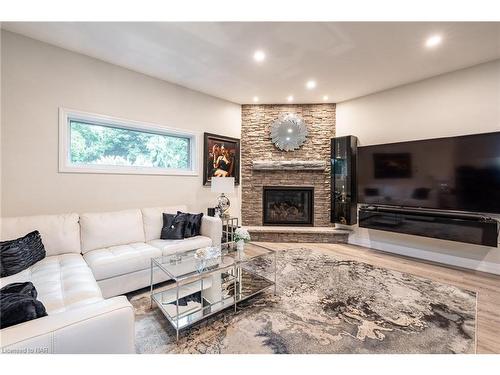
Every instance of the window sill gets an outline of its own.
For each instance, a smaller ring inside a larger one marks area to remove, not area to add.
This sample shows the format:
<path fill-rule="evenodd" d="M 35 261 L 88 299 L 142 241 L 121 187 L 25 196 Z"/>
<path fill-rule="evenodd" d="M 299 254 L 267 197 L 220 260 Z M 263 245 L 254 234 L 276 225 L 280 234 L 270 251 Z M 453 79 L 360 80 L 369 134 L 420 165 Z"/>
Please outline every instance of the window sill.
<path fill-rule="evenodd" d="M 155 168 L 133 167 L 104 166 L 90 166 L 86 165 L 80 166 L 73 165 L 69 166 L 61 166 L 59 169 L 59 173 L 73 173 L 96 174 L 121 174 L 152 175 L 175 176 L 199 176 L 198 172 L 193 170 L 185 170 L 165 169 Z"/>

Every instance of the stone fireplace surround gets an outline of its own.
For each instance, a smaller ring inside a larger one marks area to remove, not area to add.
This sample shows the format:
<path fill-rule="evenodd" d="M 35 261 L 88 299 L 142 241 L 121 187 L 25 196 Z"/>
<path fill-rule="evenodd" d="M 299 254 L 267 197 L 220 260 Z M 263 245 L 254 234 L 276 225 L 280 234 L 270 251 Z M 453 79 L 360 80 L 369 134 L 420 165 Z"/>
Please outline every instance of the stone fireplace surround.
<path fill-rule="evenodd" d="M 330 219 L 330 139 L 335 136 L 335 104 L 297 104 L 293 105 L 242 105 L 241 169 L 242 175 L 242 224 L 249 226 L 263 226 L 262 197 L 264 186 L 295 186 L 314 187 L 315 192 L 314 201 L 314 226 L 331 226 Z M 277 149 L 270 139 L 270 124 L 282 114 L 295 113 L 303 118 L 308 129 L 308 135 L 305 143 L 297 150 L 287 152 Z M 322 169 L 293 170 L 287 170 L 280 168 L 269 170 L 254 169 L 253 162 L 262 160 L 269 161 L 305 161 L 322 160 L 326 163 Z"/>
<path fill-rule="evenodd" d="M 249 228 L 254 240 L 274 240 L 298 242 L 303 238 L 309 240 L 318 239 L 322 242 L 336 242 L 334 236 L 340 234 L 344 243 L 346 238 L 346 233 L 337 233 L 330 222 L 330 139 L 335 136 L 335 103 L 323 104 L 263 105 L 242 105 L 241 167 L 242 179 L 242 224 Z M 264 186 L 314 187 L 314 227 L 310 228 L 290 227 L 263 227 L 263 190 Z M 281 115 L 294 112 L 303 118 L 308 129 L 308 135 L 305 143 L 297 150 L 287 152 L 277 149 L 271 141 L 270 132 L 270 124 Z M 323 232 L 328 234 L 323 240 L 317 235 Z"/>

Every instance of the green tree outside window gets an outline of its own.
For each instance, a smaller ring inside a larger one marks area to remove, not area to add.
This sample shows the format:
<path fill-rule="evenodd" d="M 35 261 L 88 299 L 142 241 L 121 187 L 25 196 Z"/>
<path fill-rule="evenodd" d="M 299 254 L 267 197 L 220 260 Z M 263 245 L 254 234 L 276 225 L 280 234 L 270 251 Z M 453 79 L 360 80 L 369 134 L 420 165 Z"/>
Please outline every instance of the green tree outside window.
<path fill-rule="evenodd" d="M 86 123 L 71 120 L 70 125 L 70 151 L 71 163 L 83 165 L 87 164 L 100 165 L 149 167 L 171 169 L 189 169 L 191 165 L 190 156 L 190 139 L 186 137 L 167 135 Z"/>

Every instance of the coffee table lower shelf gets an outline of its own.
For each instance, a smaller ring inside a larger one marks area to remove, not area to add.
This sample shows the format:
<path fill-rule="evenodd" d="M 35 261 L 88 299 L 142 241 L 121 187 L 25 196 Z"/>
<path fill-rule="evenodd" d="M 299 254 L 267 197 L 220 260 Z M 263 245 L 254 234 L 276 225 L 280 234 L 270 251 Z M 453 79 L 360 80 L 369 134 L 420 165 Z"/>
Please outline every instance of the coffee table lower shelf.
<path fill-rule="evenodd" d="M 273 286 L 275 286 L 275 282 L 263 276 L 248 270 L 239 268 L 236 276 L 227 274 L 220 280 L 220 284 L 214 282 L 206 278 L 202 283 L 200 280 L 179 286 L 177 292 L 177 285 L 175 284 L 160 290 L 156 290 L 151 294 L 151 298 L 157 305 L 176 331 L 177 341 L 179 337 L 179 331 L 223 310 L 233 306 L 236 312 L 237 304 L 260 293 Z M 218 294 L 220 286 L 220 295 L 214 298 L 213 288 L 217 290 L 216 296 Z M 276 287 L 274 291 L 276 294 Z"/>

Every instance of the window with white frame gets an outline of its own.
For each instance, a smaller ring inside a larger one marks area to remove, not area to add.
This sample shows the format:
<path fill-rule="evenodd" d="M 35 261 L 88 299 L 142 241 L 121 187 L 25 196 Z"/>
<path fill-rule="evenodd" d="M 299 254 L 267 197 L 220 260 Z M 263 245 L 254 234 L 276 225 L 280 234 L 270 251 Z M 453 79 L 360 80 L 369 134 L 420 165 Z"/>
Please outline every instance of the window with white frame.
<path fill-rule="evenodd" d="M 196 138 L 195 134 L 161 126 L 113 118 L 105 116 L 61 109 L 60 114 L 60 172 L 106 173 L 165 174 L 196 174 L 195 163 L 195 154 Z"/>

